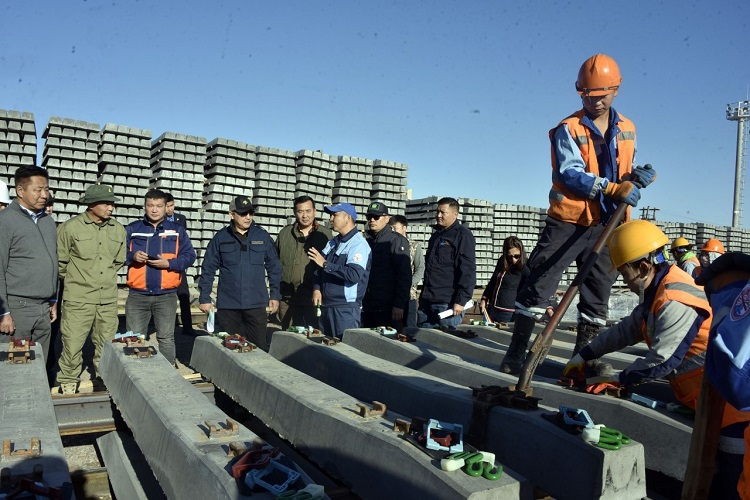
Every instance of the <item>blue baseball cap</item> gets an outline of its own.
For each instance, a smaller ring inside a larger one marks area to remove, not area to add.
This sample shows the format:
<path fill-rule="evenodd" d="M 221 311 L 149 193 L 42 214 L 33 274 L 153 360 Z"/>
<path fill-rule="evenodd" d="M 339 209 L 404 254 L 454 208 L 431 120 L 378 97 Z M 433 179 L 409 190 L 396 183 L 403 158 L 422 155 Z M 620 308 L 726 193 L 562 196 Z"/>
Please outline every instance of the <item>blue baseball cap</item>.
<path fill-rule="evenodd" d="M 355 208 L 351 204 L 347 203 L 340 203 L 330 206 L 325 206 L 324 209 L 325 213 L 332 214 L 343 211 L 348 214 L 352 217 L 353 221 L 357 221 L 357 214 Z"/>

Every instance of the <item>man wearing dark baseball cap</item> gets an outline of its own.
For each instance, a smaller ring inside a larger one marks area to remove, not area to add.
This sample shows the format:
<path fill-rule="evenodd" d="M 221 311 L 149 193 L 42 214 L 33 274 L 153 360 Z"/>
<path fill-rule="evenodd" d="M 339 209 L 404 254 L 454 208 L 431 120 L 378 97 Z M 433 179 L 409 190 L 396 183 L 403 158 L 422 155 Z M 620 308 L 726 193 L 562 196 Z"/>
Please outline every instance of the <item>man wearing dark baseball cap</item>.
<path fill-rule="evenodd" d="M 278 308 L 280 298 L 281 267 L 273 241 L 267 231 L 253 222 L 254 208 L 248 196 L 237 196 L 229 204 L 230 224 L 217 232 L 208 245 L 203 261 L 199 285 L 199 309 L 208 314 L 214 308 L 211 297 L 215 275 L 219 270 L 219 278 L 216 296 L 217 323 L 219 330 L 232 334 L 238 333 L 263 350 L 268 351 L 271 342 L 267 334 L 268 313 L 274 314 Z M 266 288 L 266 275 L 270 284 Z"/>
<path fill-rule="evenodd" d="M 59 275 L 64 284 L 61 326 L 63 348 L 59 361 L 57 380 L 63 394 L 72 394 L 76 392 L 82 369 L 82 350 L 90 330 L 95 348 L 93 368 L 97 369 L 104 343 L 118 330 L 117 285 L 117 271 L 126 261 L 126 230 L 121 224 L 111 218 L 115 203 L 120 200 L 114 195 L 113 187 L 106 185 L 92 185 L 87 188 L 79 203 L 88 206 L 84 212 L 63 223 L 59 228 L 57 239 Z"/>
<path fill-rule="evenodd" d="M 330 227 L 339 234 L 329 241 L 321 253 L 315 248 L 308 249 L 308 257 L 319 266 L 313 293 L 313 305 L 323 306 L 320 327 L 326 335 L 342 338 L 346 329 L 360 327 L 362 301 L 366 290 L 371 268 L 371 252 L 369 246 L 355 224 L 357 214 L 353 206 L 347 202 L 324 207 L 324 211 L 330 215 Z"/>
<path fill-rule="evenodd" d="M 411 283 L 410 246 L 406 238 L 393 230 L 389 223 L 390 217 L 387 206 L 383 202 L 373 201 L 368 206 L 366 214 L 367 226 L 365 237 L 372 251 L 372 267 L 366 293 L 363 300 L 362 327 L 392 326 L 400 330 L 403 326 L 404 311 L 408 306 Z"/>

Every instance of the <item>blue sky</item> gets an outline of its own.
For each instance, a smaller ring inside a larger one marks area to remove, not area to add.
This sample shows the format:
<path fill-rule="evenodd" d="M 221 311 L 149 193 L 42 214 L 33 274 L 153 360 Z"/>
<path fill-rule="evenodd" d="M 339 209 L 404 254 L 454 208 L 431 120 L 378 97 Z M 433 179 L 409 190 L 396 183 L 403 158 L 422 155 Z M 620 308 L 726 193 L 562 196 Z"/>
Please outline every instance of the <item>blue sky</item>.
<path fill-rule="evenodd" d="M 574 84 L 579 66 L 589 56 L 602 51 L 618 60 L 624 81 L 613 106 L 637 124 L 640 163 L 651 163 L 658 171 L 657 182 L 644 191 L 640 206 L 658 207 L 660 220 L 731 224 L 737 127 L 725 118 L 726 103 L 747 99 L 750 76 L 748 29 L 750 2 L 742 0 L 708 2 L 638 1 L 622 4 L 582 1 L 511 2 L 507 1 L 240 1 L 30 0 L 6 2 L 0 8 L 0 108 L 34 112 L 39 135 L 52 115 L 101 123 L 115 123 L 153 130 L 154 137 L 166 131 L 225 138 L 285 149 L 320 149 L 327 153 L 395 161 L 409 164 L 408 183 L 415 197 L 443 195 L 546 207 L 550 178 L 548 130 L 581 105 Z M 750 183 L 744 197 L 743 227 L 750 227 Z"/>

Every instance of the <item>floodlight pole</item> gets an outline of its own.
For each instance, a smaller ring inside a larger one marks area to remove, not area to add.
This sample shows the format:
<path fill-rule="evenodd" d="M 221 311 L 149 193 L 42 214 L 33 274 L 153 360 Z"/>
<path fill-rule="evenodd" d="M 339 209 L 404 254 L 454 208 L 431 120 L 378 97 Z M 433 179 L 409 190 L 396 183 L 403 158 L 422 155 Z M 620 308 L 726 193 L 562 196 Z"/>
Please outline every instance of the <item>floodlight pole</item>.
<path fill-rule="evenodd" d="M 742 222 L 742 207 L 743 203 L 742 196 L 744 189 L 744 160 L 746 156 L 745 129 L 745 124 L 750 117 L 750 101 L 746 101 L 727 104 L 726 115 L 727 120 L 738 122 L 737 137 L 737 147 L 735 173 L 735 179 L 732 224 L 732 228 L 739 228 Z"/>

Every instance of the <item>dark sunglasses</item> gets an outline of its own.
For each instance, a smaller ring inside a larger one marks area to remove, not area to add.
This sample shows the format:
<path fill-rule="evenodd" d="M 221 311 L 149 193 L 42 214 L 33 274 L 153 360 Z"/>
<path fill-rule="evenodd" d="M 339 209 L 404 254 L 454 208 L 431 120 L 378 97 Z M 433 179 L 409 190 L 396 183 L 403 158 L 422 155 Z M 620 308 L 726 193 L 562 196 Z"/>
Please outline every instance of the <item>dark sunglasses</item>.
<path fill-rule="evenodd" d="M 367 214 L 366 217 L 367 220 L 378 220 L 382 217 L 379 215 L 378 215 Z"/>
<path fill-rule="evenodd" d="M 507 253 L 506 258 L 514 260 L 520 260 L 521 256 L 520 254 L 508 254 Z"/>

